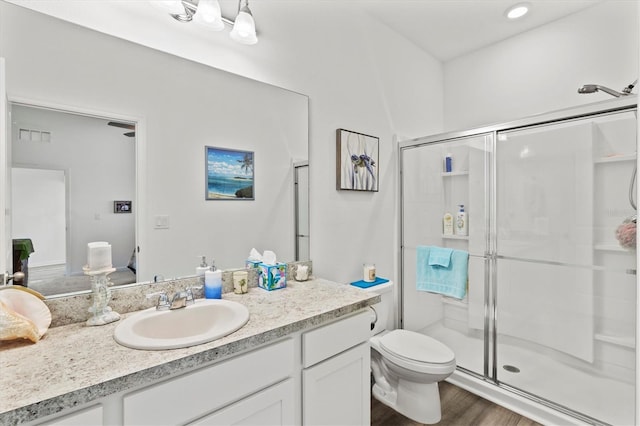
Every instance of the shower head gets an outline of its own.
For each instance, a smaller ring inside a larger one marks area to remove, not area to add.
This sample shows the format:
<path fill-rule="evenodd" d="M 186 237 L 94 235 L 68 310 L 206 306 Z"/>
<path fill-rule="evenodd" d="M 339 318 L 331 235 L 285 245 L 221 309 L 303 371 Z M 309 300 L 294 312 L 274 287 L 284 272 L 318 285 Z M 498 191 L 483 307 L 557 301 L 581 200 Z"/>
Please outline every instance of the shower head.
<path fill-rule="evenodd" d="M 627 86 L 620 92 L 614 90 L 607 87 L 593 84 L 584 85 L 578 89 L 578 93 L 582 94 L 586 94 L 593 93 L 600 91 L 604 92 L 616 97 L 625 96 L 631 94 L 633 89 L 639 80 L 637 78 L 635 81 Z"/>
<path fill-rule="evenodd" d="M 583 94 L 587 94 L 594 93 L 600 91 L 604 92 L 616 97 L 625 96 L 629 94 L 625 92 L 619 92 L 604 86 L 596 85 L 592 84 L 584 85 L 578 89 L 578 93 Z"/>

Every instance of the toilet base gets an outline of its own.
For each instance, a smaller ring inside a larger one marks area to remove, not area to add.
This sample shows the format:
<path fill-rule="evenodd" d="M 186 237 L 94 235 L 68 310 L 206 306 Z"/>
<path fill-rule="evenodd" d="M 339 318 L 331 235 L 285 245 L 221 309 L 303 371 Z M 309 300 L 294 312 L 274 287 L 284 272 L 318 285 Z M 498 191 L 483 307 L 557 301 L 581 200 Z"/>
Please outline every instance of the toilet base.
<path fill-rule="evenodd" d="M 441 406 L 438 386 L 437 382 L 428 384 L 411 382 L 400 380 L 398 384 L 397 390 L 392 390 L 386 391 L 377 384 L 374 384 L 372 391 L 373 396 L 379 401 L 393 409 L 399 413 L 417 422 L 425 424 L 433 424 L 438 423 L 441 419 Z"/>

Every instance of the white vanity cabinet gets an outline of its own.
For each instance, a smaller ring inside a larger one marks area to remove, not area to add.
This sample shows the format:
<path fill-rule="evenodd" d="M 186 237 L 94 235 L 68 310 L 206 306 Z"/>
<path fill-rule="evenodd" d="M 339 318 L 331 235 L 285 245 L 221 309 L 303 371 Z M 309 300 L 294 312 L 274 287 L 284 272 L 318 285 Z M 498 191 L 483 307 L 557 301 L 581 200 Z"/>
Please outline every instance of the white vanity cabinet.
<path fill-rule="evenodd" d="M 302 334 L 303 362 L 302 380 L 303 392 L 303 425 L 370 425 L 370 347 L 369 343 L 371 318 L 368 310 Z"/>
<path fill-rule="evenodd" d="M 294 346 L 292 338 L 215 364 L 142 389 L 123 396 L 123 422 L 125 426 L 132 425 L 136 426 L 166 424 L 173 425 L 190 423 L 209 415 L 215 411 L 238 401 L 241 413 L 246 418 L 251 418 L 252 410 L 257 414 L 264 409 L 259 405 L 253 406 L 242 399 L 292 376 L 294 368 Z M 281 413 L 281 418 L 289 418 L 294 416 L 292 398 L 279 406 L 289 409 L 288 413 Z"/>
<path fill-rule="evenodd" d="M 157 381 L 129 390 L 119 391 L 78 407 L 31 421 L 29 425 L 136 425 L 186 425 L 199 426 L 229 424 L 242 425 L 370 425 L 370 349 L 368 341 L 370 332 L 370 315 L 368 310 L 362 310 L 313 329 L 293 332 L 272 343 L 267 343 L 259 347 L 180 374 L 173 373 L 169 364 L 157 366 L 150 373 L 157 377 Z"/>

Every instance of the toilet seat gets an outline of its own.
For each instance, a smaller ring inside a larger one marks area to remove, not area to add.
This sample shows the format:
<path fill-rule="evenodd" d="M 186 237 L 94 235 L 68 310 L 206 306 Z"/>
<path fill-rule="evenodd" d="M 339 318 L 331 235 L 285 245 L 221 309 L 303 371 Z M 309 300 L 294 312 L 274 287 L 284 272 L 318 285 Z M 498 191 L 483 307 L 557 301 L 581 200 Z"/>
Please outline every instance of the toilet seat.
<path fill-rule="evenodd" d="M 390 332 L 380 337 L 378 341 L 379 342 L 378 349 L 386 359 L 401 367 L 417 372 L 430 373 L 439 373 L 455 369 L 455 355 L 452 350 L 442 343 L 428 336 L 406 330 L 398 329 Z"/>

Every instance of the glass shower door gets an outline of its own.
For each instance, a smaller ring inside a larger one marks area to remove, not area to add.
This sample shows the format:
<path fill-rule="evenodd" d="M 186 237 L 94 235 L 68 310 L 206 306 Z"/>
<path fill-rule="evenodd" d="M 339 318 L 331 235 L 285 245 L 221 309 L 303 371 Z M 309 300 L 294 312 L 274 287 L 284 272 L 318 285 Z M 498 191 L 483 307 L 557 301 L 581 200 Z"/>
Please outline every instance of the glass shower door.
<path fill-rule="evenodd" d="M 402 175 L 401 186 L 403 231 L 402 236 L 402 290 L 403 328 L 428 335 L 444 343 L 454 351 L 458 366 L 478 375 L 485 375 L 485 290 L 488 285 L 487 266 L 488 235 L 486 226 L 490 155 L 492 134 L 482 134 L 409 147 L 400 151 Z M 469 253 L 468 273 L 469 278 L 463 297 L 459 298 L 428 291 L 417 286 L 418 250 L 424 246 L 447 248 Z M 467 235 L 458 235 L 443 228 L 443 216 L 448 213 L 455 217 L 460 205 L 464 205 L 468 224 Z M 447 170 L 445 161 L 448 154 L 452 160 L 451 168 Z"/>
<path fill-rule="evenodd" d="M 635 233 L 633 246 L 616 233 L 619 226 L 636 214 L 630 194 L 636 191 L 630 188 L 636 162 L 636 121 L 634 112 L 619 112 L 498 133 L 495 152 L 496 175 L 495 198 L 495 266 L 493 270 L 496 310 L 494 379 L 501 384 L 518 389 L 586 420 L 615 424 L 634 424 L 636 283 Z"/>

